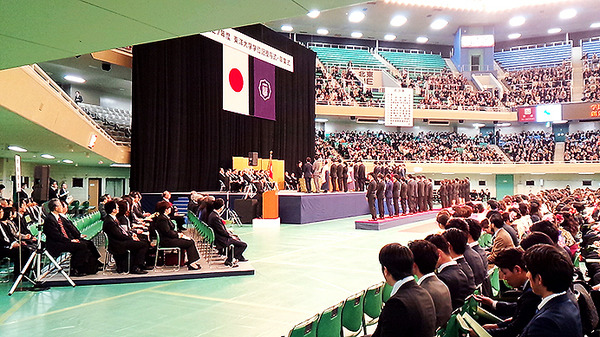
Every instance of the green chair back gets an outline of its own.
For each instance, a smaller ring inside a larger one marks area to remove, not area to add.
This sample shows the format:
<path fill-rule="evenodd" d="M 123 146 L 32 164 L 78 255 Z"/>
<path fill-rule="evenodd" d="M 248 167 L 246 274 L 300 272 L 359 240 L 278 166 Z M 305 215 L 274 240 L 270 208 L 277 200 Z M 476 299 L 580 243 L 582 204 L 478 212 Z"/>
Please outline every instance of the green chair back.
<path fill-rule="evenodd" d="M 492 271 L 490 278 L 490 280 L 492 288 L 493 296 L 498 296 L 500 290 L 499 267 L 495 267 Z"/>
<path fill-rule="evenodd" d="M 345 336 L 356 336 L 361 333 L 362 327 L 364 311 L 363 309 L 364 295 L 364 290 L 347 298 L 344 303 L 342 313 L 342 326 L 350 332 Z"/>
<path fill-rule="evenodd" d="M 391 294 L 393 287 L 386 283 L 385 282 L 382 292 L 382 302 L 385 303 L 391 296 Z"/>
<path fill-rule="evenodd" d="M 382 294 L 384 287 L 386 283 L 382 282 L 369 287 L 365 292 L 363 308 L 364 311 L 363 324 L 364 333 L 367 334 L 366 328 L 377 323 L 382 310 L 383 303 L 382 298 Z"/>
<path fill-rule="evenodd" d="M 344 303 L 345 302 L 339 302 L 339 303 L 324 310 L 321 314 L 317 325 L 316 336 L 319 337 L 332 337 L 334 336 L 339 337 L 342 330 L 341 309 Z"/>
<path fill-rule="evenodd" d="M 575 253 L 573 264 L 575 268 L 579 268 L 580 266 L 580 260 L 581 254 L 580 252 L 576 252 L 576 255 Z"/>
<path fill-rule="evenodd" d="M 493 237 L 491 234 L 487 233 L 483 233 L 480 237 L 478 241 L 479 245 L 483 248 L 486 248 L 491 247 L 493 241 Z"/>
<path fill-rule="evenodd" d="M 291 329 L 287 337 L 316 337 L 316 322 L 320 316 L 318 314 L 298 324 Z"/>

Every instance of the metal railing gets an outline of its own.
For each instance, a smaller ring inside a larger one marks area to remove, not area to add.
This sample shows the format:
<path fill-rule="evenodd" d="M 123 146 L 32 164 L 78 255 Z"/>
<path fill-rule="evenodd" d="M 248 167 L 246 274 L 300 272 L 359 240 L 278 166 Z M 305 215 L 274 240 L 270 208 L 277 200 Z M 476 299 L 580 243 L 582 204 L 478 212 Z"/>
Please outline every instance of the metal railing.
<path fill-rule="evenodd" d="M 111 142 L 115 145 L 124 145 L 127 143 L 118 142 L 109 134 L 79 106 L 73 100 L 57 83 L 53 81 L 39 65 L 34 64 L 26 67 L 29 67 L 45 82 L 72 108 L 78 112 L 86 121 L 100 133 L 106 137 Z"/>
<path fill-rule="evenodd" d="M 555 46 L 569 45 L 573 46 L 573 41 L 571 40 L 567 40 L 569 41 L 559 41 L 550 43 L 538 44 L 527 45 L 519 46 L 512 47 L 508 49 L 501 49 L 502 53 L 504 51 L 509 51 L 522 50 L 539 48 Z"/>
<path fill-rule="evenodd" d="M 440 55 L 441 57 L 441 53 L 437 53 L 429 52 L 421 50 L 413 49 L 402 49 L 383 47 L 379 47 L 374 50 L 378 51 L 391 52 L 405 53 L 414 54 L 435 55 Z"/>

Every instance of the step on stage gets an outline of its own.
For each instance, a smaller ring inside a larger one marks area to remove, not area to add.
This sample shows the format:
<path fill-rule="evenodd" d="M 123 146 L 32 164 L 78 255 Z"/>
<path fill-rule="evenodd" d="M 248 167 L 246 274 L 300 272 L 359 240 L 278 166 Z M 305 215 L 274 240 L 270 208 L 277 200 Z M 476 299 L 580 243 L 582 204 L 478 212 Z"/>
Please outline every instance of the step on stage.
<path fill-rule="evenodd" d="M 414 223 L 420 221 L 434 219 L 441 209 L 433 209 L 433 210 L 421 213 L 412 214 L 408 215 L 402 215 L 398 217 L 380 219 L 376 220 L 367 219 L 355 221 L 355 229 L 372 230 L 382 230 L 390 228 Z"/>
<path fill-rule="evenodd" d="M 110 284 L 116 284 L 180 280 L 208 278 L 250 275 L 254 275 L 255 271 L 250 262 L 240 262 L 237 267 L 231 268 L 224 265 L 222 261 L 212 262 L 210 268 L 203 258 L 201 262 L 202 269 L 195 271 L 189 271 L 187 266 L 182 266 L 179 271 L 175 271 L 175 266 L 158 267 L 156 271 L 150 270 L 145 275 L 121 274 L 108 270 L 105 272 L 99 271 L 97 274 L 80 277 L 72 277 L 76 286 Z M 58 274 L 44 280 L 43 286 L 54 287 L 71 285 L 59 274 Z"/>

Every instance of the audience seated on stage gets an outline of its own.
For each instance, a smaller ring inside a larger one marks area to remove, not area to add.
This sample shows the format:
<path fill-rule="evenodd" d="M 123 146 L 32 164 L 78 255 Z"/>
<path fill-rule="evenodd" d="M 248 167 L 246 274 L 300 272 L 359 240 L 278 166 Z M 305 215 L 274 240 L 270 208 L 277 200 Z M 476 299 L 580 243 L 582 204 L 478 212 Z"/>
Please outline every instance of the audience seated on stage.
<path fill-rule="evenodd" d="M 220 215 L 224 208 L 224 201 L 220 198 L 215 199 L 210 208 L 211 209 L 207 220 L 207 225 L 212 228 L 215 234 L 215 244 L 220 251 L 227 250 L 227 257 L 225 261 L 225 265 L 230 266 L 236 266 L 236 262 L 234 259 L 240 262 L 248 261 L 244 258 L 243 254 L 247 247 L 246 243 L 240 240 L 238 236 L 229 231 L 226 227 L 223 220 Z"/>
<path fill-rule="evenodd" d="M 410 249 L 397 243 L 386 244 L 380 251 L 379 259 L 384 277 L 387 284 L 393 287 L 390 297 L 383 308 L 373 337 L 390 336 L 409 336 L 418 337 L 435 335 L 436 325 L 436 307 L 429 292 L 416 283 L 413 274 L 414 257 Z"/>
<path fill-rule="evenodd" d="M 595 161 L 600 160 L 600 131 L 596 130 L 590 130 L 586 131 L 579 131 L 567 134 L 565 141 L 564 158 L 565 163 L 566 162 Z"/>
<path fill-rule="evenodd" d="M 555 142 L 553 133 L 539 132 L 532 132 L 528 131 L 517 134 L 505 135 L 501 136 L 499 144 L 503 150 L 513 162 L 544 162 L 548 163 L 554 161 Z"/>
<path fill-rule="evenodd" d="M 502 98 L 502 103 L 507 106 L 524 106 L 551 103 L 571 102 L 571 91 L 572 71 L 571 64 L 564 61 L 561 65 L 554 67 L 525 69 L 525 70 L 510 71 L 504 80 L 510 90 Z"/>
<path fill-rule="evenodd" d="M 113 200 L 105 204 L 105 209 L 108 214 L 103 223 L 103 230 L 108 238 L 108 250 L 112 253 L 116 263 L 118 273 L 129 271 L 132 274 L 147 274 L 145 264 L 146 254 L 150 246 L 148 240 L 140 240 L 135 232 L 131 232 L 131 229 L 126 229 L 129 222 L 121 224 L 117 217 L 121 213 L 121 219 L 128 220 L 125 215 L 125 211 L 120 211 L 119 204 L 127 208 L 127 204 L 124 200 L 118 203 Z M 128 265 L 132 267 L 128 270 Z"/>
<path fill-rule="evenodd" d="M 63 252 L 71 252 L 71 274 L 75 276 L 84 276 L 90 274 L 95 274 L 102 265 L 98 260 L 99 254 L 92 241 L 83 239 L 77 228 L 63 215 L 68 210 L 59 199 L 52 199 L 49 203 L 50 214 L 45 218 L 43 231 L 46 237 L 46 246 L 48 251 L 52 256 L 56 257 Z"/>
<path fill-rule="evenodd" d="M 175 227 L 171 220 L 170 215 L 173 209 L 171 203 L 165 200 L 157 202 L 156 209 L 159 214 L 154 220 L 154 228 L 160 236 L 160 247 L 178 247 L 185 251 L 187 255 L 187 261 L 188 269 L 193 270 L 197 270 L 201 268 L 200 263 L 200 256 L 193 240 L 182 233 L 175 231 Z"/>
<path fill-rule="evenodd" d="M 20 242 L 18 236 L 14 234 L 13 230 L 11 229 L 8 221 L 2 221 L 0 224 L 0 258 L 7 257 L 10 259 L 14 266 L 13 279 L 17 278 L 20 270 L 25 264 L 28 259 L 37 246 L 38 245 L 32 245 L 24 240 Z M 5 209 L 8 213 L 11 208 L 8 207 L 0 208 L 0 217 L 5 219 Z"/>

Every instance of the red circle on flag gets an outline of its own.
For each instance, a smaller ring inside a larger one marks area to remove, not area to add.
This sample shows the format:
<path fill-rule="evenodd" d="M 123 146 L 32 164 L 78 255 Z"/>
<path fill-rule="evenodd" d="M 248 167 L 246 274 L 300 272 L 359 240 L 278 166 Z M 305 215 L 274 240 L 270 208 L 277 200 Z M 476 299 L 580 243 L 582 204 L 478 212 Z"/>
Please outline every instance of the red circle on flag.
<path fill-rule="evenodd" d="M 240 92 L 243 88 L 244 84 L 244 80 L 242 75 L 239 69 L 235 68 L 234 68 L 230 70 L 229 75 L 229 82 L 232 89 L 236 92 Z"/>

